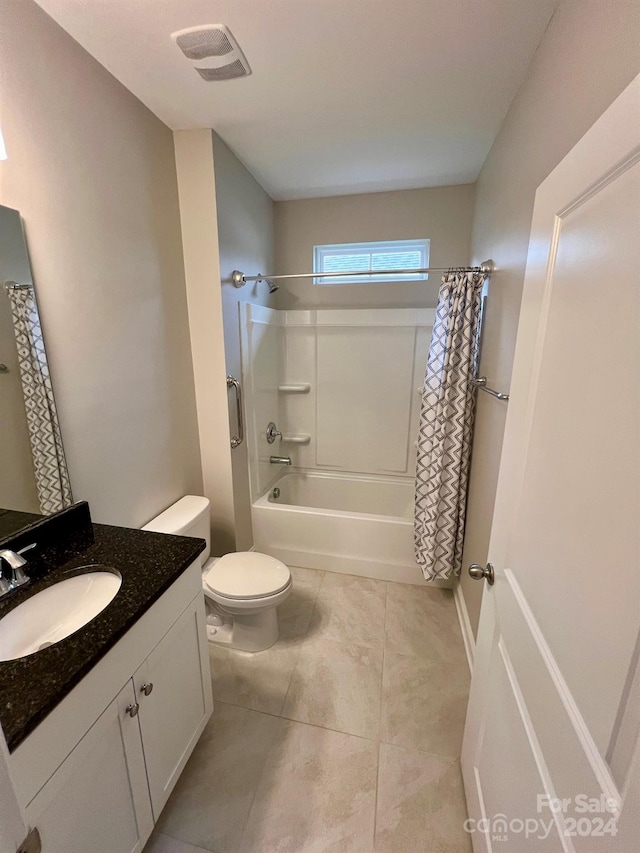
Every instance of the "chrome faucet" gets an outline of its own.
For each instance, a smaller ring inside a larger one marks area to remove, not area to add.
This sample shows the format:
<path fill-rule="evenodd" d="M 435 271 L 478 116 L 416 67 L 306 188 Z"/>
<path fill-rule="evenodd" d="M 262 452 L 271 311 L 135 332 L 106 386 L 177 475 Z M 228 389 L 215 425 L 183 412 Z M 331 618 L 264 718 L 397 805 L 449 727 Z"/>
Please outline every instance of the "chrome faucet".
<path fill-rule="evenodd" d="M 282 456 L 270 456 L 269 460 L 271 464 L 278 464 L 291 465 L 291 458 Z"/>
<path fill-rule="evenodd" d="M 28 550 L 35 545 L 31 545 L 17 553 L 8 549 L 4 549 L 0 550 L 0 597 L 15 589 L 28 583 L 30 579 L 25 573 L 24 568 L 27 564 L 27 560 L 21 555 L 22 551 Z"/>

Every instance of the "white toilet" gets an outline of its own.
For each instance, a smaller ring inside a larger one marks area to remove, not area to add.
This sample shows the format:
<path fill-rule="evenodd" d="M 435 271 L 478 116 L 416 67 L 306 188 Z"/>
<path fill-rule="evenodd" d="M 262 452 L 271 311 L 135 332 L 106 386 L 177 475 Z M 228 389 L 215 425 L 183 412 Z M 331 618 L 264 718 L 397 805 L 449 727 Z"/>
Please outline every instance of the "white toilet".
<path fill-rule="evenodd" d="M 205 539 L 207 546 L 201 557 L 203 568 L 203 588 L 207 605 L 207 633 L 209 641 L 245 651 L 254 652 L 265 650 L 277 641 L 279 634 L 276 607 L 287 599 L 292 589 L 291 575 L 287 566 L 275 558 L 256 552 L 243 552 L 231 553 L 219 558 L 210 558 L 209 499 L 199 496 L 185 496 L 147 524 L 143 530 L 189 536 Z"/>

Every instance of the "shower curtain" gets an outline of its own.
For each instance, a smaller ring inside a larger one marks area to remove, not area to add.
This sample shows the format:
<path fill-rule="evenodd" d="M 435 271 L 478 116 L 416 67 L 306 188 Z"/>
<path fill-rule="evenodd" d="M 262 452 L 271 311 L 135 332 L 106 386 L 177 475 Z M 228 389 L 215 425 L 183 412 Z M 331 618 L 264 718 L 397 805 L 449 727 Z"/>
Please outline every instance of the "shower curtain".
<path fill-rule="evenodd" d="M 47 515 L 71 505 L 72 498 L 69 478 L 63 451 L 62 440 L 49 372 L 35 295 L 31 286 L 18 286 L 10 282 L 6 288 L 11 307 L 28 428 L 34 466 L 35 477 L 41 512 Z"/>
<path fill-rule="evenodd" d="M 469 470 L 475 403 L 475 390 L 471 380 L 476 376 L 479 347 L 480 322 L 484 273 L 452 270 L 443 275 L 424 381 L 417 447 L 414 542 L 416 559 L 427 581 L 445 579 L 459 574 L 461 570 L 468 474 Z"/>

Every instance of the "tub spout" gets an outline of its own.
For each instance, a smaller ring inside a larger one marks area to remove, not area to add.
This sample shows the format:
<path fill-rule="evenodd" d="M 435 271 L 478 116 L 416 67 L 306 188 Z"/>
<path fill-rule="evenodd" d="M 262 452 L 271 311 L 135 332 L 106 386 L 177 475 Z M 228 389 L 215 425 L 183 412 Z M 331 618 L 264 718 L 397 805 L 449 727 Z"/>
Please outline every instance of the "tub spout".
<path fill-rule="evenodd" d="M 282 456 L 270 456 L 270 460 L 269 460 L 271 464 L 278 464 L 291 465 L 291 458 Z"/>

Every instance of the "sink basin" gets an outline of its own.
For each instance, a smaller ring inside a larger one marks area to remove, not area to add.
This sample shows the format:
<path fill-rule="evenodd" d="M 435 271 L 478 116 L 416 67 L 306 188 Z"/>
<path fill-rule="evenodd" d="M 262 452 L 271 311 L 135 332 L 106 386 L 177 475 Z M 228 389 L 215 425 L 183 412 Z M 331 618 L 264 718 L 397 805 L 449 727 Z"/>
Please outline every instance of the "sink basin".
<path fill-rule="evenodd" d="M 21 603 L 0 620 L 0 661 L 6 661 L 28 656 L 60 641 L 78 630 L 99 614 L 113 599 L 119 590 L 122 580 L 119 573 L 107 567 L 95 566 L 49 586 Z"/>

